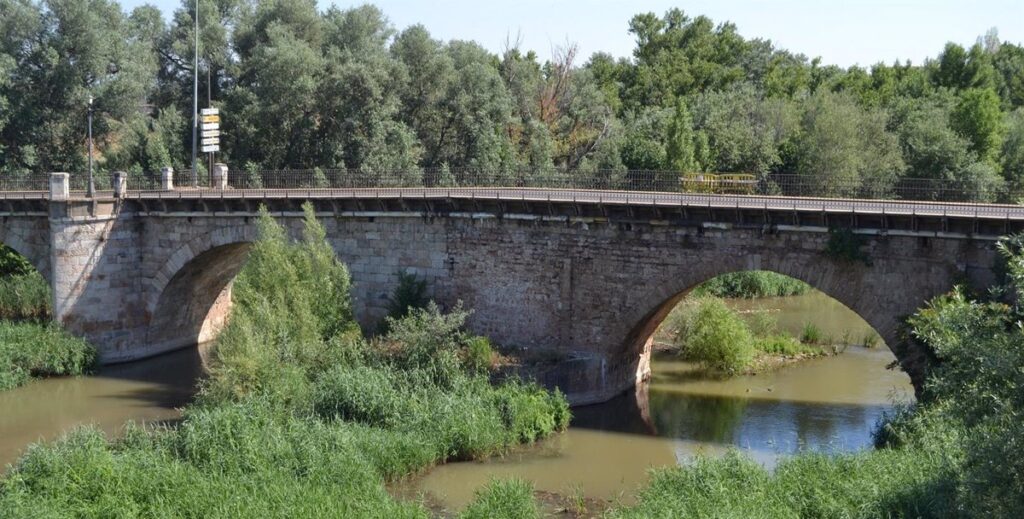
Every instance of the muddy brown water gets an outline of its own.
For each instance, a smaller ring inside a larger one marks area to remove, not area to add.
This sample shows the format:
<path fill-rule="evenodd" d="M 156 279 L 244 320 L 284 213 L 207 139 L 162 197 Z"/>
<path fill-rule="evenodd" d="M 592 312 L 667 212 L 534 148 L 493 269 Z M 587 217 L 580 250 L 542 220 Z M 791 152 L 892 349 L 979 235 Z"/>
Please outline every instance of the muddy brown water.
<path fill-rule="evenodd" d="M 458 510 L 470 502 L 476 489 L 491 479 L 515 477 L 531 481 L 539 491 L 624 503 L 632 503 L 637 490 L 648 480 L 649 469 L 685 464 L 698 454 L 719 455 L 735 447 L 770 468 L 782 457 L 801 451 L 840 452 L 871 448 L 871 432 L 877 421 L 897 403 L 913 401 L 913 389 L 906 374 L 885 367 L 895 359 L 883 343 L 872 349 L 851 345 L 840 355 L 809 360 L 764 374 L 721 379 L 710 378 L 696 366 L 667 354 L 657 354 L 652 364 L 652 380 L 646 387 L 602 404 L 577 408 L 569 431 L 500 458 L 440 465 L 422 476 L 397 486 L 395 492 L 407 497 L 422 497 L 439 509 Z M 850 310 L 825 295 L 817 292 L 802 296 L 729 302 L 741 312 L 768 311 L 778 322 L 779 329 L 797 334 L 809 320 L 825 334 L 839 339 L 845 335 L 859 342 L 872 329 Z"/>
<path fill-rule="evenodd" d="M 21 455 L 29 444 L 54 439 L 79 425 L 94 425 L 111 435 L 118 435 L 127 421 L 154 423 L 173 421 L 180 418 L 179 408 L 187 403 L 194 394 L 196 382 L 203 370 L 198 348 L 190 348 L 141 361 L 105 367 L 93 376 L 53 378 L 33 381 L 24 386 L 0 393 L 0 472 Z"/>
<path fill-rule="evenodd" d="M 894 357 L 883 344 L 874 349 L 851 347 L 841 355 L 807 361 L 766 374 L 719 380 L 709 378 L 693 365 L 662 354 L 654 360 L 651 384 L 606 403 L 574 409 L 574 420 L 568 432 L 493 460 L 444 464 L 393 489 L 402 496 L 423 496 L 441 508 L 459 509 L 471 500 L 474 491 L 493 477 L 519 477 L 533 482 L 539 491 L 629 503 L 651 468 L 680 465 L 700 453 L 714 455 L 736 446 L 769 467 L 782 456 L 803 450 L 834 452 L 869 448 L 871 427 L 897 402 L 912 401 L 912 389 L 906 374 L 884 368 Z M 166 422 L 180 418 L 178 409 L 190 400 L 203 367 L 198 350 L 194 348 L 135 363 L 106 367 L 94 376 L 40 380 L 0 394 L 0 468 L 14 462 L 30 443 L 53 439 L 78 425 L 91 424 L 116 435 L 127 421 Z M 827 335 L 861 338 L 871 330 L 857 315 L 821 293 L 793 297 L 729 302 L 740 311 L 769 311 L 782 329 L 796 333 L 811 320 Z"/>

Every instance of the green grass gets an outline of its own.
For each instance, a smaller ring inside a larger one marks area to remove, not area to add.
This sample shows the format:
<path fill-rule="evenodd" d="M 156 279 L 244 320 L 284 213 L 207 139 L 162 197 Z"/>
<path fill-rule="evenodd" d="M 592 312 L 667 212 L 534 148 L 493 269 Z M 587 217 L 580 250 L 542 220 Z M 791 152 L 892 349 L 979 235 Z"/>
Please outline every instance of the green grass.
<path fill-rule="evenodd" d="M 444 314 L 433 304 L 388 323 L 386 335 L 365 339 L 352 320 L 348 273 L 323 239 L 323 231 L 307 206 L 307 229 L 303 241 L 291 244 L 266 213 L 260 218 L 261 236 L 234 287 L 234 315 L 213 347 L 209 374 L 195 403 L 187 407 L 179 427 L 148 432 L 134 427 L 120 440 L 110 441 L 94 429 L 78 430 L 61 441 L 31 447 L 0 484 L 0 509 L 5 517 L 428 517 L 422 504 L 397 501 L 387 493 L 384 483 L 407 477 L 441 462 L 488 456 L 566 429 L 570 416 L 565 397 L 515 380 L 495 387 L 482 366 L 488 343 L 463 331 L 467 313 L 459 308 Z M 466 511 L 467 516 L 527 517 L 532 489 L 514 482 L 491 485 Z"/>
<path fill-rule="evenodd" d="M 16 274 L 0 277 L 0 319 L 11 320 L 40 320 L 47 319 L 51 313 L 51 299 L 49 286 L 44 278 L 36 270 L 25 274 Z"/>
<path fill-rule="evenodd" d="M 694 517 L 791 518 L 876 517 L 942 517 L 955 515 L 949 499 L 948 482 L 956 470 L 954 462 L 941 451 L 914 448 L 840 455 L 804 454 L 783 460 L 773 473 L 736 451 L 720 459 L 698 458 L 690 465 L 656 471 L 649 485 L 639 493 L 638 505 L 615 509 L 607 515 L 613 518 Z"/>
<path fill-rule="evenodd" d="M 800 338 L 800 342 L 807 344 L 820 344 L 827 342 L 821 329 L 813 323 L 807 321 L 804 325 L 801 331 Z"/>
<path fill-rule="evenodd" d="M 74 337 L 53 324 L 48 323 L 0 321 L 0 390 L 10 389 L 26 383 L 33 377 L 56 375 L 76 375 L 86 373 L 94 367 L 96 356 L 95 349 L 84 340 Z"/>
<path fill-rule="evenodd" d="M 474 501 L 460 515 L 460 519 L 535 519 L 540 517 L 540 510 L 533 496 L 533 485 L 527 482 L 516 478 L 509 480 L 493 480 L 476 492 Z"/>
<path fill-rule="evenodd" d="M 791 296 L 805 294 L 813 289 L 809 285 L 801 281 L 784 275 L 769 271 L 742 271 L 719 275 L 697 286 L 691 293 L 695 296 L 710 296 L 726 298 L 755 298 Z"/>
<path fill-rule="evenodd" d="M 790 357 L 801 355 L 814 355 L 823 352 L 820 348 L 809 346 L 789 336 L 780 334 L 775 334 L 769 336 L 761 337 L 757 337 L 754 342 L 754 346 L 758 351 L 766 354 Z"/>

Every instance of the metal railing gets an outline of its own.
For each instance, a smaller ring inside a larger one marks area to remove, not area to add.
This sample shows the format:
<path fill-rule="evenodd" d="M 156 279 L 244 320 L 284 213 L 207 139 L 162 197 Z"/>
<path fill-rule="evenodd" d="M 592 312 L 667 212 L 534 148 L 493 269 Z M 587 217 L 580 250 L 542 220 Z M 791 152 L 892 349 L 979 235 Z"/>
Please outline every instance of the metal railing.
<path fill-rule="evenodd" d="M 332 169 L 308 169 L 304 170 L 229 170 L 226 189 L 241 194 L 268 193 L 273 191 L 296 190 L 313 193 L 335 190 L 413 188 L 441 188 L 457 190 L 482 188 L 637 192 L 658 193 L 787 197 L 858 200 L 888 200 L 982 204 L 1017 204 L 1024 199 L 1024 187 L 1005 183 L 974 183 L 932 179 L 888 178 L 857 179 L 807 175 L 780 174 L 763 176 L 735 174 L 682 174 L 672 171 L 637 170 L 625 171 L 602 170 L 589 172 L 554 170 L 497 172 L 468 169 L 428 169 L 393 171 L 375 171 Z M 0 176 L 0 193 L 48 192 L 49 174 L 32 174 L 19 176 Z M 134 173 L 127 174 L 127 191 L 132 192 L 162 191 L 160 172 Z M 209 177 L 204 175 L 194 181 L 190 171 L 176 172 L 175 189 L 183 193 L 212 190 Z M 85 174 L 71 174 L 68 186 L 73 193 L 85 192 L 87 179 Z M 96 187 L 101 193 L 112 191 L 111 174 L 96 174 Z"/>

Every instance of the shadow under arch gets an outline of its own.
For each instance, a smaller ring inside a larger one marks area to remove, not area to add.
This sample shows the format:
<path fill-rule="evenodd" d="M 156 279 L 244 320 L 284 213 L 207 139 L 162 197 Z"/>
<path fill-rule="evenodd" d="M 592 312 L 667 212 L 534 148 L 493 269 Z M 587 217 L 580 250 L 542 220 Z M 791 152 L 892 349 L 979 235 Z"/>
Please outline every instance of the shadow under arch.
<path fill-rule="evenodd" d="M 213 339 L 228 317 L 231 304 L 231 285 L 247 260 L 252 243 L 244 241 L 215 246 L 196 255 L 187 261 L 164 286 L 151 309 L 151 318 L 147 333 L 145 357 L 177 349 L 193 346 Z"/>
<path fill-rule="evenodd" d="M 916 391 L 920 392 L 924 381 L 927 352 L 918 345 L 909 344 L 901 335 L 901 326 L 906 314 L 898 314 L 890 311 L 878 301 L 877 287 L 867 287 L 855 271 L 867 267 L 851 266 L 847 270 L 838 271 L 833 267 L 818 269 L 808 272 L 786 268 L 785 263 L 776 266 L 740 269 L 721 266 L 712 268 L 705 274 L 687 280 L 681 279 L 675 284 L 668 283 L 654 288 L 656 294 L 643 317 L 632 327 L 625 340 L 623 360 L 631 360 L 637 364 L 637 380 L 648 378 L 650 374 L 650 354 L 655 332 L 672 310 L 699 285 L 716 277 L 735 272 L 764 271 L 783 275 L 803 282 L 838 302 L 859 316 L 878 334 L 895 356 L 902 370 L 908 374 Z"/>

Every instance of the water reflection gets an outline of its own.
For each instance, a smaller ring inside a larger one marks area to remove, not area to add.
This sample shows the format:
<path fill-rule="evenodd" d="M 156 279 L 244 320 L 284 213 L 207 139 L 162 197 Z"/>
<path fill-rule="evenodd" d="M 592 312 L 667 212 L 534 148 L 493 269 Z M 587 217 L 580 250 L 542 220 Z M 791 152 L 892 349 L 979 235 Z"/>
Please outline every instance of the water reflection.
<path fill-rule="evenodd" d="M 202 371 L 202 361 L 197 347 L 183 350 L 138 362 L 104 367 L 95 376 L 55 378 L 35 381 L 13 390 L 0 392 L 0 472 L 8 464 L 14 462 L 30 443 L 56 438 L 78 425 L 93 424 L 110 434 L 118 433 L 126 421 L 133 420 L 139 422 L 159 422 L 178 419 L 180 415 L 177 409 L 189 401 L 194 393 L 196 383 Z"/>

